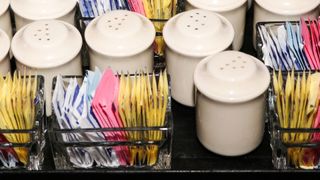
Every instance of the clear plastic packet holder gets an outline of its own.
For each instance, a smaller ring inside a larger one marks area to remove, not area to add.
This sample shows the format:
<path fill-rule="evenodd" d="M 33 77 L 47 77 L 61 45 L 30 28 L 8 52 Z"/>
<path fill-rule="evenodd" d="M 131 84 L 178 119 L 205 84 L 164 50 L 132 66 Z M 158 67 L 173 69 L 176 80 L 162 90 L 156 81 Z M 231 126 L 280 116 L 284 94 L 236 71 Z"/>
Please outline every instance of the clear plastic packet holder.
<path fill-rule="evenodd" d="M 158 127 L 147 127 L 113 128 L 101 128 L 79 129 L 60 129 L 59 124 L 53 112 L 52 115 L 48 120 L 49 127 L 48 127 L 50 143 L 52 148 L 52 152 L 55 168 L 63 170 L 68 169 L 84 169 L 74 165 L 70 160 L 68 152 L 73 148 L 107 148 L 115 148 L 119 147 L 138 148 L 146 149 L 151 146 L 158 146 L 157 159 L 155 164 L 151 166 L 145 163 L 121 166 L 116 167 L 112 166 L 108 167 L 95 164 L 91 167 L 85 168 L 87 169 L 98 170 L 96 169 L 106 170 L 104 169 L 115 170 L 123 169 L 126 170 L 135 170 L 158 169 L 170 169 L 171 167 L 172 150 L 173 126 L 173 118 L 171 110 L 171 95 L 169 95 L 168 103 L 164 126 Z M 127 134 L 134 133 L 146 134 L 152 132 L 158 132 L 162 134 L 161 140 L 148 140 L 148 139 L 119 141 L 120 140 L 112 140 L 114 141 L 106 140 L 93 142 L 84 140 L 77 141 L 77 142 L 73 141 L 65 142 L 62 137 L 66 135 L 85 134 L 89 135 L 94 133 L 108 134 L 105 132 L 119 132 Z M 77 78 L 80 85 L 81 84 L 83 77 L 79 76 L 63 76 L 63 80 L 66 86 L 68 83 L 70 78 Z M 53 83 L 53 90 L 57 79 L 54 78 Z M 169 87 L 169 93 L 170 91 L 170 85 Z"/>
<path fill-rule="evenodd" d="M 268 90 L 267 107 L 266 114 L 268 121 L 268 130 L 270 137 L 270 144 L 272 155 L 272 161 L 274 168 L 279 169 L 316 169 L 320 169 L 320 140 L 312 140 L 314 136 L 320 136 L 320 128 L 285 128 L 281 127 L 276 106 L 276 98 L 273 86 L 273 83 L 271 83 Z M 296 152 L 300 160 L 305 159 L 301 157 L 307 157 L 312 158 L 311 154 L 306 154 L 309 152 L 316 152 L 313 156 L 319 159 L 315 159 L 319 164 L 311 164 L 307 165 L 300 162 L 297 162 L 293 163 L 293 152 Z M 293 135 L 297 136 L 300 135 L 305 135 L 310 136 L 309 140 L 291 142 L 284 139 L 285 136 L 291 136 Z M 295 80 L 297 76 L 302 76 L 302 72 L 295 72 Z M 287 72 L 282 71 L 282 74 L 285 79 L 287 76 Z M 300 165 L 300 167 L 296 164 Z"/>
<path fill-rule="evenodd" d="M 0 142 L 0 150 L 6 151 L 10 149 L 21 149 L 27 152 L 27 163 L 25 164 L 18 162 L 13 166 L 10 167 L 6 166 L 0 160 L 0 171 L 3 170 L 39 170 L 43 169 L 44 153 L 45 146 L 46 144 L 45 139 L 45 135 L 47 130 L 46 119 L 44 109 L 45 111 L 44 105 L 45 107 L 44 96 L 44 78 L 41 76 L 31 76 L 32 79 L 37 78 L 37 90 L 36 97 L 34 101 L 36 114 L 35 115 L 35 121 L 33 129 L 23 129 L 19 130 L 7 129 L 1 129 L 0 132 L 4 137 L 7 134 L 16 134 L 27 135 L 31 138 L 28 142 L 22 143 Z M 28 78 L 30 77 L 25 77 Z"/>

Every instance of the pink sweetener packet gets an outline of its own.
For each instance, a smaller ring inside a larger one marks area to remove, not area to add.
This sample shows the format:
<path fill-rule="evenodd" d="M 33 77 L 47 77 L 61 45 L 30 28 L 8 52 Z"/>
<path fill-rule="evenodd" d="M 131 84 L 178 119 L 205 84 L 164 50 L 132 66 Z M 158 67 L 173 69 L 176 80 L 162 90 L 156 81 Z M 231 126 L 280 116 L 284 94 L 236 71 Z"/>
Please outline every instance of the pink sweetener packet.
<path fill-rule="evenodd" d="M 311 41 L 310 33 L 307 25 L 305 21 L 302 19 L 300 24 L 301 26 L 301 34 L 303 39 L 304 45 L 304 50 L 307 57 L 309 63 L 312 70 L 316 70 L 317 66 L 317 64 L 314 57 L 313 57 Z"/>
<path fill-rule="evenodd" d="M 95 115 L 96 115 L 98 120 L 101 127 L 106 128 L 114 128 L 123 127 L 121 120 L 116 114 L 118 112 L 117 109 L 118 107 L 114 104 L 117 99 L 119 88 L 119 81 L 117 77 L 113 73 L 111 69 L 107 69 L 103 74 L 100 82 L 96 90 L 95 96 L 93 99 L 92 103 L 94 110 Z M 129 158 L 129 149 L 125 146 L 117 146 L 113 148 L 116 152 L 118 158 L 121 165 L 127 165 L 129 161 L 128 156 Z M 108 140 L 117 141 L 126 141 L 125 133 L 119 131 L 111 132 L 105 132 L 105 136 Z"/>
<path fill-rule="evenodd" d="M 318 33 L 317 27 L 314 21 L 310 21 L 309 19 L 310 28 L 310 32 L 311 40 L 312 51 L 316 65 L 317 65 L 317 69 L 320 69 L 319 55 L 318 51 L 319 52 L 318 46 L 317 44 L 319 43 L 318 38 L 319 34 Z"/>
<path fill-rule="evenodd" d="M 146 15 L 145 12 L 142 0 L 128 0 L 128 2 L 130 5 L 130 6 L 134 12 L 136 12 L 144 16 Z"/>

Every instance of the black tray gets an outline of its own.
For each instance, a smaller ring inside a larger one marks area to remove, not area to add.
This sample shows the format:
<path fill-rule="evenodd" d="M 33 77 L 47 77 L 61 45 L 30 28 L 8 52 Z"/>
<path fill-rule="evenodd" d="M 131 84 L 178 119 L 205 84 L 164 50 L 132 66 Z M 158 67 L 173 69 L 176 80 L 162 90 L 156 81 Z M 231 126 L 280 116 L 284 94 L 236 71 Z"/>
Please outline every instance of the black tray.
<path fill-rule="evenodd" d="M 264 139 L 257 149 L 249 154 L 243 156 L 231 158 L 220 156 L 210 152 L 201 145 L 196 136 L 195 121 L 195 109 L 184 106 L 172 100 L 172 108 L 174 123 L 172 170 L 153 171 L 139 170 L 135 171 L 99 169 L 100 170 L 84 170 L 60 171 L 54 170 L 54 166 L 51 155 L 45 158 L 44 170 L 40 171 L 0 171 L 0 177 L 5 176 L 16 176 L 21 178 L 21 175 L 39 176 L 48 177 L 48 175 L 61 176 L 84 177 L 101 176 L 108 179 L 111 176 L 128 175 L 133 174 L 140 177 L 146 177 L 146 175 L 156 175 L 157 177 L 161 177 L 161 175 L 187 175 L 185 176 L 195 175 L 199 178 L 199 175 L 238 175 L 263 175 L 281 176 L 286 175 L 298 177 L 300 175 L 304 176 L 309 175 L 320 177 L 320 170 L 278 170 L 273 168 L 271 157 L 271 150 L 269 144 L 269 135 L 266 129 Z M 244 46 L 241 51 L 255 56 L 256 53 L 252 45 L 252 20 L 253 14 L 252 9 L 247 14 L 247 20 Z M 46 151 L 50 154 L 51 151 L 48 146 Z"/>

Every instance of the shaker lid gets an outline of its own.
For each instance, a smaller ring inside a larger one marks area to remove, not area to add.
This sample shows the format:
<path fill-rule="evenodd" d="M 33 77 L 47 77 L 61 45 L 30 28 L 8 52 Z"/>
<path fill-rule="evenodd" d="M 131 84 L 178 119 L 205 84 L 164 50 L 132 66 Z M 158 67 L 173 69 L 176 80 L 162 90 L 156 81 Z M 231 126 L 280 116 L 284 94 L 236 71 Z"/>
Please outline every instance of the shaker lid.
<path fill-rule="evenodd" d="M 50 19 L 55 19 L 63 16 L 67 14 L 75 8 L 77 1 L 75 0 L 11 0 L 11 1 L 10 5 L 14 12 L 20 16 L 29 19 L 33 20 Z"/>
<path fill-rule="evenodd" d="M 270 75 L 268 70 L 266 66 L 260 61 L 254 57 L 237 51 L 226 51 L 210 56 L 201 61 L 197 66 L 195 70 L 194 77 L 195 85 L 200 92 L 211 99 L 222 102 L 233 103 L 248 101 L 257 97 L 265 92 L 269 85 L 270 81 Z"/>
<path fill-rule="evenodd" d="M 164 39 L 168 47 L 176 52 L 190 56 L 197 57 L 201 57 L 211 55 L 226 49 L 232 44 L 234 37 L 234 30 L 231 24 L 227 19 L 216 13 L 206 10 L 196 9 L 181 13 L 172 18 L 168 21 L 164 27 L 163 32 Z"/>
<path fill-rule="evenodd" d="M 256 3 L 267 10 L 276 14 L 289 15 L 294 15 L 303 14 L 308 12 L 318 7 L 320 3 L 320 0 L 307 0 L 309 1 L 298 0 L 255 0 Z"/>
<path fill-rule="evenodd" d="M 191 5 L 197 8 L 209 10 L 216 11 L 216 12 L 233 10 L 234 9 L 239 7 L 248 1 L 246 0 L 208 0 L 187 0 Z"/>
<path fill-rule="evenodd" d="M 56 20 L 44 20 L 40 21 L 37 21 L 29 24 L 20 29 L 13 38 L 11 48 L 14 56 L 18 61 L 27 66 L 37 68 L 50 68 L 59 66 L 64 64 L 70 61 L 77 56 L 81 49 L 82 45 L 82 40 L 81 35 L 77 29 L 73 26 L 69 24 L 62 21 Z"/>
<path fill-rule="evenodd" d="M 10 1 L 8 0 L 1 0 L 0 7 L 0 16 L 8 9 Z"/>
<path fill-rule="evenodd" d="M 4 57 L 8 54 L 10 47 L 10 40 L 8 36 L 4 31 L 0 29 L 0 43 L 1 41 L 0 46 L 0 60 L 4 59 Z"/>
<path fill-rule="evenodd" d="M 108 12 L 106 14 L 98 17 L 91 21 L 87 27 L 85 33 L 85 38 L 87 43 L 90 48 L 99 53 L 103 55 L 120 57 L 131 56 L 139 53 L 144 51 L 151 46 L 154 41 L 156 33 L 154 26 L 150 20 L 143 16 L 137 13 L 124 10 L 118 10 L 114 11 Z"/>

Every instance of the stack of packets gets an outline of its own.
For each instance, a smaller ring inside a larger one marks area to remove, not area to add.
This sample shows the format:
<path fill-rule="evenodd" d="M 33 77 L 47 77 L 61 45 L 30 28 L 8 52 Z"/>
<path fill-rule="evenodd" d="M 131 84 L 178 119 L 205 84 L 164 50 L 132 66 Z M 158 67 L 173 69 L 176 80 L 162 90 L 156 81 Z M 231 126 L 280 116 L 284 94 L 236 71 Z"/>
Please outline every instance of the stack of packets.
<path fill-rule="evenodd" d="M 271 67 L 276 70 L 281 70 L 286 71 L 294 69 L 295 70 L 320 70 L 320 20 L 310 20 L 306 21 L 301 19 L 299 23 L 294 24 L 287 22 L 281 25 L 275 24 L 273 27 L 269 25 L 268 26 L 264 25 L 258 26 L 258 32 L 261 38 L 262 42 L 262 47 L 263 59 L 266 65 Z"/>
<path fill-rule="evenodd" d="M 162 31 L 166 20 L 167 20 L 176 14 L 177 4 L 177 0 L 79 0 L 80 9 L 83 17 L 88 18 L 93 18 L 104 14 L 109 11 L 116 10 L 127 10 L 131 11 L 136 12 L 152 20 L 153 20 L 156 31 L 158 35 L 155 40 L 155 53 L 162 56 L 164 52 L 164 41 L 162 35 Z"/>
<path fill-rule="evenodd" d="M 34 127 L 35 121 L 36 112 L 35 107 L 35 103 L 37 87 L 37 78 L 33 78 L 24 74 L 22 77 L 21 74 L 14 73 L 13 77 L 8 73 L 5 78 L 1 74 L 0 77 L 0 144 L 0 163 L 2 163 L 2 167 L 9 168 L 14 168 L 21 165 L 26 165 L 29 160 L 29 152 L 28 148 L 24 147 L 13 147 L 6 145 L 1 147 L 1 144 L 11 143 L 18 144 L 28 143 L 32 141 L 30 134 L 26 133 L 8 132 L 8 130 L 30 130 Z M 6 132 L 1 134 L 1 130 L 6 130 Z"/>
<path fill-rule="evenodd" d="M 307 146 L 295 146 L 288 148 L 287 156 L 288 156 L 290 164 L 299 168 L 312 168 L 317 167 L 320 159 L 320 148 L 319 144 L 320 140 L 320 104 L 319 106 L 320 98 L 320 73 L 308 73 L 304 72 L 296 75 L 293 70 L 284 78 L 280 70 L 277 74 L 273 72 L 273 86 L 275 94 L 276 108 L 279 121 L 281 128 L 291 129 L 293 131 L 287 131 L 286 133 L 282 133 L 282 142 L 288 144 L 312 144 L 316 145 L 315 147 Z M 312 131 L 312 129 L 318 128 L 318 131 Z M 298 131 L 304 129 L 307 131 Z"/>
<path fill-rule="evenodd" d="M 142 73 L 131 76 L 122 74 L 117 76 L 110 69 L 105 70 L 103 74 L 96 68 L 95 72 L 88 71 L 80 87 L 76 79 L 71 78 L 67 86 L 65 87 L 62 77 L 58 76 L 56 85 L 53 95 L 53 107 L 59 125 L 61 129 L 67 129 L 130 128 L 164 127 L 166 120 L 166 116 L 168 100 L 168 81 L 166 72 L 161 72 L 157 81 L 155 75 L 149 75 Z M 150 144 L 137 146 L 133 144 L 127 145 L 105 146 L 79 147 L 72 147 L 67 149 L 70 161 L 74 166 L 82 168 L 89 168 L 94 166 L 101 167 L 136 166 L 153 166 L 157 162 L 159 146 L 155 144 Z M 62 138 L 66 142 L 123 142 L 146 141 L 160 141 L 164 140 L 164 133 L 155 130 L 151 131 L 129 131 L 125 130 L 119 131 L 102 131 L 86 133 L 73 133 L 67 134 Z"/>

